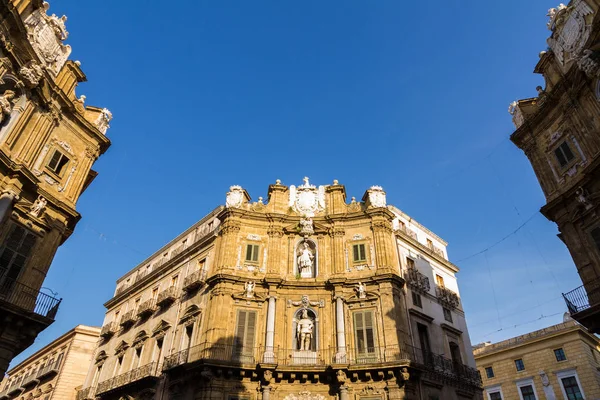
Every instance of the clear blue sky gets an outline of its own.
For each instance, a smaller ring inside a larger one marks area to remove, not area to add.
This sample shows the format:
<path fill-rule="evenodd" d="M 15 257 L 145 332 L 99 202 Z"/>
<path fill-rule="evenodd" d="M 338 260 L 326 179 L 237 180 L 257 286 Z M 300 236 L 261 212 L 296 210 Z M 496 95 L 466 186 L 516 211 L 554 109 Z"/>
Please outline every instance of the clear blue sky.
<path fill-rule="evenodd" d="M 450 258 L 456 262 L 489 246 L 528 220 L 545 202 L 527 158 L 507 139 L 514 129 L 506 109 L 512 100 L 534 96 L 543 79 L 532 72 L 548 36 L 546 12 L 557 2 L 548 0 L 403 2 L 399 1 L 213 1 L 143 2 L 62 0 L 52 2 L 50 12 L 68 16 L 69 43 L 89 80 L 77 89 L 91 105 L 107 106 L 115 116 L 108 134 L 114 144 L 94 167 L 100 174 L 77 205 L 83 217 L 71 239 L 58 251 L 45 284 L 65 297 L 56 321 L 16 362 L 77 324 L 101 325 L 104 314 L 103 303 L 112 296 L 116 279 L 223 201 L 230 184 L 243 185 L 254 199 L 266 195 L 267 185 L 280 178 L 284 184 L 299 184 L 305 174 L 316 184 L 330 184 L 334 178 L 345 184 L 349 196 L 360 198 L 367 187 L 376 183 L 386 189 L 389 203 L 394 204 L 448 241 Z M 473 342 L 497 341 L 561 321 L 565 307 L 560 294 L 581 285 L 566 247 L 556 237 L 556 227 L 537 214 L 522 230 L 485 254 L 460 262 L 459 283 Z"/>

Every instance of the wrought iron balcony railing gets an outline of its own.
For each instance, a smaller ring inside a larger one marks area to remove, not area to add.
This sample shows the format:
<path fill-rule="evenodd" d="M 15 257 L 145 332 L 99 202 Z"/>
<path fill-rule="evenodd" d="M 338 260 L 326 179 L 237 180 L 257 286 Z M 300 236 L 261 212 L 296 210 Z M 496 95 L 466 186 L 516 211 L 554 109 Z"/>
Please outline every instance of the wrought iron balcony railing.
<path fill-rule="evenodd" d="M 96 395 L 98 395 L 123 387 L 146 378 L 159 377 L 158 365 L 156 361 L 143 366 L 115 377 L 102 382 L 97 385 Z"/>
<path fill-rule="evenodd" d="M 408 285 L 414 290 L 424 293 L 429 292 L 430 286 L 429 278 L 420 272 L 415 268 L 409 268 L 405 273 L 406 280 Z"/>
<path fill-rule="evenodd" d="M 159 293 L 158 297 L 157 298 L 156 304 L 161 307 L 165 307 L 173 303 L 177 298 L 177 288 L 174 286 L 172 286 L 168 288 Z"/>
<path fill-rule="evenodd" d="M 567 293 L 563 293 L 563 297 L 570 313 L 575 314 L 596 305 L 600 304 L 600 278 L 593 280 L 586 285 L 583 285 Z"/>
<path fill-rule="evenodd" d="M 28 286 L 11 279 L 5 278 L 0 284 L 0 302 L 4 301 L 18 307 L 32 312 L 36 314 L 53 320 L 55 318 L 61 299 L 57 299 Z"/>
<path fill-rule="evenodd" d="M 396 345 L 360 348 L 347 347 L 342 349 L 334 348 L 330 349 L 330 360 L 332 364 L 340 364 L 359 365 L 363 364 L 408 363 L 410 362 L 410 352 L 404 346 Z"/>
<path fill-rule="evenodd" d="M 61 360 L 57 360 L 53 362 L 40 369 L 37 374 L 37 379 L 41 379 L 45 377 L 53 374 L 57 374 L 59 371 Z"/>
<path fill-rule="evenodd" d="M 132 309 L 124 314 L 121 318 L 120 323 L 121 326 L 125 327 L 130 326 L 134 324 L 136 320 L 135 311 L 136 310 Z"/>
<path fill-rule="evenodd" d="M 137 310 L 137 313 L 138 317 L 143 318 L 153 314 L 155 310 L 155 303 L 154 299 L 150 299 L 140 304 Z"/>
<path fill-rule="evenodd" d="M 436 295 L 440 303 L 445 306 L 451 308 L 458 308 L 460 301 L 458 295 L 454 292 L 442 286 L 436 286 Z"/>
<path fill-rule="evenodd" d="M 24 377 L 21 386 L 25 388 L 38 382 L 39 382 L 37 371 L 33 371 Z"/>
<path fill-rule="evenodd" d="M 94 400 L 95 398 L 96 388 L 94 387 L 88 387 L 77 392 L 77 395 L 76 400 Z"/>
<path fill-rule="evenodd" d="M 100 334 L 100 336 L 104 338 L 108 338 L 115 334 L 117 330 L 117 326 L 114 322 L 110 322 L 102 327 Z"/>
<path fill-rule="evenodd" d="M 475 368 L 462 364 L 462 362 L 455 361 L 429 351 L 406 345 L 406 348 L 409 353 L 409 357 L 413 364 L 419 365 L 425 369 L 442 375 L 447 378 L 453 379 L 471 384 L 478 387 L 482 387 L 482 380 L 479 371 Z"/>
<path fill-rule="evenodd" d="M 188 362 L 194 362 L 200 360 L 218 362 L 222 361 L 234 364 L 256 364 L 257 360 L 255 356 L 258 349 L 253 347 L 243 347 L 235 345 L 230 345 L 226 344 L 205 342 L 193 347 L 189 348 Z"/>
<path fill-rule="evenodd" d="M 203 283 L 202 274 L 203 271 L 199 270 L 197 270 L 185 277 L 184 281 L 183 290 L 187 291 L 191 291 L 196 289 L 201 286 L 202 286 Z"/>
<path fill-rule="evenodd" d="M 187 363 L 188 361 L 189 350 L 188 349 L 175 353 L 169 356 L 165 357 L 163 364 L 163 371 L 168 370 L 180 365 Z"/>

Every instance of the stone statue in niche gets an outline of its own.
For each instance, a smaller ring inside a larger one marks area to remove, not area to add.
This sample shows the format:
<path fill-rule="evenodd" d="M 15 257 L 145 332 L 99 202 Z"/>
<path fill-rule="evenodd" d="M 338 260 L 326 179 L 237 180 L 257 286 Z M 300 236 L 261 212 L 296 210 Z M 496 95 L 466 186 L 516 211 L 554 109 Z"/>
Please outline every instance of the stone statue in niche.
<path fill-rule="evenodd" d="M 42 196 L 38 196 L 38 197 L 31 207 L 30 210 L 30 214 L 35 217 L 39 217 L 41 212 L 43 211 L 47 204 L 47 200 L 43 197 Z"/>
<path fill-rule="evenodd" d="M 312 249 L 311 250 L 310 242 L 305 240 L 306 241 L 301 242 L 298 248 L 297 255 L 297 263 L 298 271 L 301 277 L 306 278 L 310 278 L 314 277 L 314 263 L 315 255 Z"/>
<path fill-rule="evenodd" d="M 310 318 L 306 309 L 302 310 L 301 318 L 297 324 L 297 336 L 298 350 L 305 351 L 311 350 L 311 346 L 313 335 L 314 325 L 314 321 Z"/>
<path fill-rule="evenodd" d="M 362 282 L 358 282 L 356 289 L 357 295 L 359 299 L 363 299 L 366 298 L 366 287 Z"/>
<path fill-rule="evenodd" d="M 254 296 L 255 282 L 253 281 L 249 281 L 245 283 L 245 289 L 244 293 L 245 297 L 249 298 L 253 298 Z"/>
<path fill-rule="evenodd" d="M 12 111 L 13 106 L 12 101 L 15 96 L 15 92 L 11 90 L 6 90 L 0 97 L 0 124 L 7 118 L 9 117 Z"/>

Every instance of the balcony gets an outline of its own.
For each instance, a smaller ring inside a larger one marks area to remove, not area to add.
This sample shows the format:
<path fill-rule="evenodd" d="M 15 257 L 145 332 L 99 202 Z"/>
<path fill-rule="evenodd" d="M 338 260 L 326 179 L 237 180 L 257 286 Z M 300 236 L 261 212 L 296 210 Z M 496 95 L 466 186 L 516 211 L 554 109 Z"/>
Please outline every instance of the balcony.
<path fill-rule="evenodd" d="M 37 375 L 37 371 L 32 371 L 29 375 L 25 376 L 22 382 L 21 383 L 21 387 L 26 388 L 32 385 L 38 384 L 39 380 Z"/>
<path fill-rule="evenodd" d="M 402 225 L 398 230 L 411 238 L 416 241 L 418 241 L 417 234 L 416 232 L 409 228 L 408 228 L 404 225 Z"/>
<path fill-rule="evenodd" d="M 159 293 L 156 303 L 159 307 L 166 307 L 173 303 L 177 298 L 177 288 L 174 286 L 172 286 L 167 289 L 166 289 Z"/>
<path fill-rule="evenodd" d="M 442 286 L 436 286 L 436 295 L 440 303 L 444 306 L 450 308 L 458 308 L 460 301 L 458 295 L 454 292 Z"/>
<path fill-rule="evenodd" d="M 563 297 L 565 301 L 572 318 L 584 326 L 593 333 L 600 334 L 600 277 L 567 293 L 563 293 Z"/>
<path fill-rule="evenodd" d="M 0 303 L 5 302 L 17 307 L 21 308 L 34 313 L 37 315 L 54 320 L 61 301 L 61 299 L 57 299 L 28 286 L 22 284 L 14 280 L 6 278 L 0 285 Z"/>
<path fill-rule="evenodd" d="M 412 364 L 427 371 L 435 373 L 449 379 L 481 388 L 482 386 L 482 380 L 479 371 L 475 368 L 463 364 L 431 352 L 406 345 Z"/>
<path fill-rule="evenodd" d="M 16 397 L 16 396 L 24 391 L 24 388 L 21 386 L 20 381 L 17 381 L 11 385 L 5 392 L 7 396 L 12 397 Z"/>
<path fill-rule="evenodd" d="M 163 365 L 163 371 L 165 371 L 187 363 L 188 359 L 189 350 L 185 350 L 178 352 L 169 356 L 165 357 Z"/>
<path fill-rule="evenodd" d="M 128 327 L 134 324 L 136 320 L 135 310 L 132 309 L 124 314 L 121 318 L 120 322 L 120 326 L 127 327 Z"/>
<path fill-rule="evenodd" d="M 9 398 L 7 390 L 3 390 L 5 391 L 0 392 L 0 400 L 5 400 Z"/>
<path fill-rule="evenodd" d="M 59 372 L 60 362 L 61 361 L 55 361 L 51 363 L 50 363 L 44 367 L 39 370 L 37 374 L 37 379 L 40 380 L 43 378 L 53 375 L 57 374 Z"/>
<path fill-rule="evenodd" d="M 96 387 L 88 387 L 77 392 L 76 400 L 95 400 L 96 396 L 95 395 L 96 391 Z"/>
<path fill-rule="evenodd" d="M 110 379 L 99 383 L 95 394 L 98 395 L 117 390 L 138 382 L 148 379 L 153 380 L 158 379 L 159 374 L 157 361 L 143 366 Z"/>
<path fill-rule="evenodd" d="M 256 365 L 257 361 L 255 355 L 257 349 L 252 347 L 242 347 L 235 345 L 230 345 L 226 344 L 206 342 L 190 348 L 187 362 L 191 363 L 197 361 L 211 362 L 220 364 L 224 363 L 228 365 Z"/>
<path fill-rule="evenodd" d="M 142 319 L 147 317 L 153 314 L 155 310 L 155 303 L 154 299 L 150 299 L 140 304 L 137 310 L 137 316 Z"/>
<path fill-rule="evenodd" d="M 409 268 L 405 273 L 405 277 L 408 285 L 414 290 L 418 291 L 422 293 L 426 293 L 429 292 L 430 288 L 429 278 L 423 274 L 419 272 L 416 268 Z"/>
<path fill-rule="evenodd" d="M 187 292 L 193 291 L 203 285 L 202 274 L 202 272 L 204 271 L 198 270 L 194 272 L 185 277 L 184 281 L 183 290 Z"/>
<path fill-rule="evenodd" d="M 409 364 L 411 354 L 405 347 L 397 345 L 389 345 L 380 347 L 369 347 L 362 349 L 348 347 L 341 350 L 336 348 L 330 349 L 330 364 L 358 365 L 377 364 Z"/>
<path fill-rule="evenodd" d="M 117 326 L 114 322 L 110 322 L 102 327 L 100 334 L 101 337 L 105 339 L 109 338 L 114 335 L 117 330 Z"/>

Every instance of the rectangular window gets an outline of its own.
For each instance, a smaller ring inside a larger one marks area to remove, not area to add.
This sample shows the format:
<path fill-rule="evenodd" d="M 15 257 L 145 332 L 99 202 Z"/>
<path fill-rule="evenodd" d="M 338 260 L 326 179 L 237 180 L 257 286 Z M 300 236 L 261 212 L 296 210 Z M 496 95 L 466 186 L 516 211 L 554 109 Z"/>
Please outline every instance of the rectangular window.
<path fill-rule="evenodd" d="M 407 256 L 406 261 L 407 269 L 415 269 L 415 262 L 412 258 L 408 258 Z"/>
<path fill-rule="evenodd" d="M 354 319 L 355 341 L 357 350 L 359 354 L 375 353 L 375 333 L 373 311 L 362 311 L 353 313 Z"/>
<path fill-rule="evenodd" d="M 440 287 L 445 287 L 444 280 L 442 276 L 435 274 L 436 284 Z"/>
<path fill-rule="evenodd" d="M 490 366 L 485 368 L 486 375 L 488 379 L 494 378 L 495 375 L 494 374 L 493 368 Z"/>
<path fill-rule="evenodd" d="M 169 286 L 177 286 L 178 280 L 178 275 L 176 275 L 171 278 L 171 285 Z"/>
<path fill-rule="evenodd" d="M 522 359 L 518 359 L 514 361 L 515 363 L 516 369 L 517 371 L 521 371 L 525 369 L 524 364 Z"/>
<path fill-rule="evenodd" d="M 431 359 L 431 352 L 428 334 L 428 330 L 427 326 L 419 323 L 417 323 L 417 327 L 419 340 L 419 343 L 421 347 L 423 357 L 425 362 L 430 361 Z"/>
<path fill-rule="evenodd" d="M 563 167 L 570 163 L 569 162 L 575 158 L 573 153 L 570 148 L 567 142 L 568 141 L 564 141 L 556 148 L 554 152 L 558 162 L 559 162 L 560 166 Z"/>
<path fill-rule="evenodd" d="M 449 322 L 453 322 L 452 315 L 451 311 L 447 308 L 443 307 L 443 312 L 445 320 Z"/>
<path fill-rule="evenodd" d="M 413 291 L 412 292 L 412 299 L 413 305 L 417 307 L 422 308 L 422 301 L 421 296 L 417 293 Z"/>
<path fill-rule="evenodd" d="M 60 176 L 65 166 L 69 163 L 69 158 L 65 156 L 61 151 L 55 150 L 48 164 L 48 168 L 55 173 Z"/>
<path fill-rule="evenodd" d="M 566 356 L 563 349 L 561 348 L 553 350 L 557 361 L 562 361 L 566 360 Z"/>
<path fill-rule="evenodd" d="M 366 257 L 365 244 L 357 244 L 353 245 L 353 261 L 356 262 L 362 262 L 366 261 Z"/>
<path fill-rule="evenodd" d="M 36 243 L 37 237 L 32 233 L 19 225 L 13 224 L 11 229 L 5 241 L 0 247 L 0 283 L 6 279 L 14 281 L 18 278 L 23 268 L 25 267 L 28 260 Z"/>
<path fill-rule="evenodd" d="M 537 400 L 532 385 L 524 385 L 526 386 L 521 386 L 520 389 L 523 400 Z"/>
<path fill-rule="evenodd" d="M 584 398 L 578 385 L 576 378 L 573 376 L 569 377 L 563 378 L 561 380 L 568 400 L 583 400 Z"/>
<path fill-rule="evenodd" d="M 489 399 L 492 400 L 503 400 L 500 392 L 492 392 L 494 393 L 489 393 Z"/>
<path fill-rule="evenodd" d="M 237 315 L 237 321 L 235 337 L 235 346 L 239 351 L 246 352 L 251 352 L 254 346 L 257 314 L 255 311 L 243 310 L 238 310 Z"/>
<path fill-rule="evenodd" d="M 245 257 L 246 262 L 251 262 L 256 263 L 258 262 L 259 254 L 259 245 L 248 244 L 247 246 L 246 255 L 246 259 Z"/>

